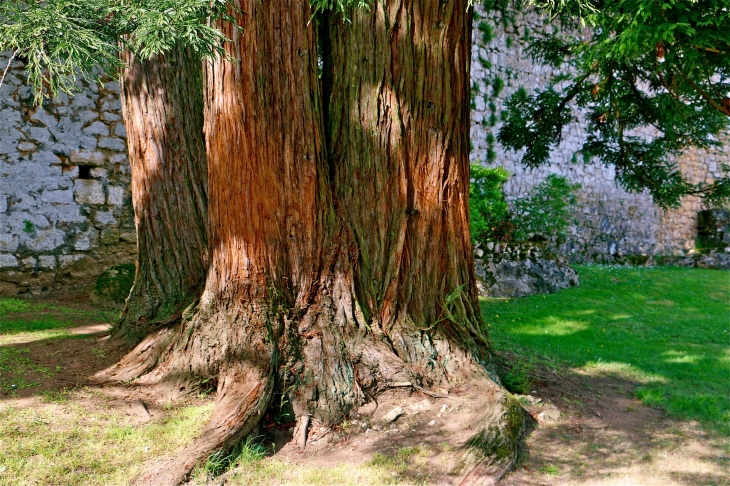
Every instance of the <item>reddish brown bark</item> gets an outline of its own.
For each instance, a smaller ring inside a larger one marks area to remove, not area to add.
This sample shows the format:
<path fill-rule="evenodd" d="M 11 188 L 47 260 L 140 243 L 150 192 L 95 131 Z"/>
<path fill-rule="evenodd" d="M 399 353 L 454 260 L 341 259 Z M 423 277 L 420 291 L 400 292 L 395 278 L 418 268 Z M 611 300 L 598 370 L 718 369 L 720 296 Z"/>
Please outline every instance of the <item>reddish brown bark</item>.
<path fill-rule="evenodd" d="M 210 263 L 203 294 L 193 315 L 146 338 L 111 375 L 129 378 L 131 373 L 143 384 L 169 385 L 174 393 L 189 390 L 204 381 L 217 383 L 217 402 L 212 418 L 198 441 L 173 461 L 144 479 L 153 484 L 180 483 L 195 464 L 216 450 L 230 447 L 256 427 L 274 393 L 288 390 L 297 416 L 312 416 L 325 423 L 338 423 L 353 409 L 397 382 L 419 388 L 465 384 L 479 387 L 485 395 L 484 416 L 463 462 L 466 482 L 483 485 L 501 475 L 511 463 L 524 420 L 515 401 L 488 378 L 489 342 L 479 314 L 468 226 L 468 13 L 460 3 L 419 0 L 377 2 L 369 12 L 354 12 L 351 24 L 335 24 L 328 39 L 324 84 L 325 100 L 317 76 L 317 50 L 309 6 L 301 0 L 274 2 L 237 0 L 239 32 L 226 23 L 221 28 L 233 41 L 225 47 L 239 62 L 213 61 L 205 70 L 205 123 L 208 163 Z"/>
<path fill-rule="evenodd" d="M 480 314 L 469 231 L 468 208 L 469 168 L 468 158 L 470 29 L 468 12 L 463 2 L 434 2 L 426 0 L 395 0 L 374 3 L 371 11 L 355 11 L 351 22 L 337 22 L 331 28 L 332 80 L 330 112 L 335 198 L 358 247 L 357 294 L 371 319 L 390 340 L 399 357 L 427 369 L 437 340 L 453 341 L 486 363 L 490 360 L 489 340 Z"/>
<path fill-rule="evenodd" d="M 138 254 L 135 283 L 116 331 L 140 339 L 158 322 L 179 318 L 183 307 L 188 305 L 201 291 L 207 265 L 207 168 L 203 132 L 202 63 L 186 50 L 175 49 L 164 57 L 157 56 L 147 61 L 138 61 L 129 51 L 123 55 L 128 67 L 123 75 L 122 98 L 127 134 L 132 181 L 132 191 L 138 242 Z"/>

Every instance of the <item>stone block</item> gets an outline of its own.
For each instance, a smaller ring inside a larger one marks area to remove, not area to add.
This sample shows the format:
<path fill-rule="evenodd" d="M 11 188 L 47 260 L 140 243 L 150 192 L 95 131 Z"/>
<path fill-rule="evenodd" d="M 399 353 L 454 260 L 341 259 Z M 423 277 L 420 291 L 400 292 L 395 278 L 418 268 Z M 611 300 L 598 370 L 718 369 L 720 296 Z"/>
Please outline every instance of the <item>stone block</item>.
<path fill-rule="evenodd" d="M 0 253 L 11 253 L 16 251 L 18 247 L 18 236 L 6 233 L 2 233 L 0 236 Z"/>
<path fill-rule="evenodd" d="M 36 258 L 31 256 L 32 257 L 28 257 L 21 260 L 21 268 L 28 270 L 35 270 L 37 265 L 37 261 Z"/>
<path fill-rule="evenodd" d="M 86 150 L 92 150 L 96 148 L 98 144 L 96 137 L 87 135 L 82 135 L 84 136 L 79 137 L 79 143 L 80 147 Z"/>
<path fill-rule="evenodd" d="M 50 141 L 51 136 L 51 132 L 47 128 L 37 127 L 32 127 L 27 131 L 27 136 L 30 140 L 35 141 L 39 143 L 46 143 Z"/>
<path fill-rule="evenodd" d="M 109 226 L 116 225 L 117 221 L 112 212 L 110 211 L 97 211 L 95 216 L 95 220 L 97 227 L 102 226 Z"/>
<path fill-rule="evenodd" d="M 41 201 L 46 203 L 67 204 L 73 204 L 74 200 L 74 191 L 70 189 L 68 190 L 62 190 L 44 191 L 41 197 Z"/>
<path fill-rule="evenodd" d="M 17 145 L 17 149 L 22 152 L 36 151 L 37 146 L 35 143 L 27 142 L 22 142 Z"/>
<path fill-rule="evenodd" d="M 104 204 L 105 198 L 103 183 L 100 181 L 95 180 L 77 179 L 74 183 L 74 189 L 75 199 L 78 204 L 86 204 L 97 205 Z"/>
<path fill-rule="evenodd" d="M 91 229 L 77 236 L 76 242 L 73 249 L 80 251 L 87 251 L 99 245 L 99 233 L 96 229 Z"/>
<path fill-rule="evenodd" d="M 58 125 L 58 120 L 53 116 L 47 112 L 44 108 L 39 106 L 30 116 L 29 118 L 33 121 L 41 123 L 47 127 L 52 127 Z"/>
<path fill-rule="evenodd" d="M 70 156 L 70 161 L 75 164 L 88 165 L 100 166 L 104 165 L 105 159 L 104 154 L 100 152 L 94 151 L 82 151 L 72 150 Z"/>
<path fill-rule="evenodd" d="M 95 135 L 104 136 L 109 136 L 109 127 L 104 123 L 100 121 L 96 121 L 87 127 L 83 129 L 83 133 L 91 136 Z"/>
<path fill-rule="evenodd" d="M 102 115 L 104 120 L 108 122 L 113 122 L 121 120 L 121 116 L 115 113 L 111 112 L 104 112 Z"/>
<path fill-rule="evenodd" d="M 98 179 L 106 179 L 108 175 L 108 174 L 107 170 L 102 168 L 95 168 L 90 171 L 91 178 L 92 177 Z"/>
<path fill-rule="evenodd" d="M 65 234 L 62 230 L 55 229 L 45 230 L 37 231 L 35 235 L 25 240 L 25 244 L 28 249 L 35 252 L 52 251 L 64 244 L 64 238 Z"/>
<path fill-rule="evenodd" d="M 122 152 L 126 151 L 127 149 L 126 143 L 122 140 L 118 138 L 100 138 L 98 145 L 99 147 L 115 151 Z"/>
<path fill-rule="evenodd" d="M 53 255 L 41 255 L 38 259 L 38 264 L 39 268 L 48 270 L 52 270 L 56 268 L 56 257 Z"/>
<path fill-rule="evenodd" d="M 55 214 L 59 223 L 82 223 L 87 221 L 87 217 L 82 214 L 81 213 L 79 206 L 73 205 L 58 205 L 54 207 Z"/>
<path fill-rule="evenodd" d="M 107 204 L 117 206 L 123 206 L 125 199 L 125 188 L 121 186 L 108 186 Z"/>
<path fill-rule="evenodd" d="M 17 268 L 19 264 L 18 259 L 14 255 L 8 254 L 0 254 L 0 268 Z"/>

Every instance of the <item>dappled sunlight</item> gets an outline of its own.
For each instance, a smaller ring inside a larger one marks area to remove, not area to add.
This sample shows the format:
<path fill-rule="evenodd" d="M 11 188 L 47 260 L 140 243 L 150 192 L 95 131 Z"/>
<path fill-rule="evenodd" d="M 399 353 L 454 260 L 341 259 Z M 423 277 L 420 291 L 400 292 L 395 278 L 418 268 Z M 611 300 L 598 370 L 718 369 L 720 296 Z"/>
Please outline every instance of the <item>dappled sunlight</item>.
<path fill-rule="evenodd" d="M 126 484 L 150 458 L 162 457 L 190 442 L 206 422 L 212 410 L 212 404 L 163 407 L 148 424 L 141 426 L 127 413 L 127 403 L 117 401 L 96 389 L 83 388 L 72 392 L 56 393 L 30 399 L 11 399 L 0 406 L 0 434 L 3 452 L 0 465 L 3 469 L 3 478 L 10 484 L 46 484 L 57 483 L 61 477 L 64 484 Z"/>
<path fill-rule="evenodd" d="M 573 369 L 595 374 L 610 374 L 631 380 L 637 387 L 634 392 L 645 404 L 660 407 L 676 417 L 699 420 L 707 430 L 715 433 L 730 434 L 730 421 L 721 419 L 730 413 L 730 338 L 729 321 L 730 281 L 726 273 L 709 270 L 661 268 L 636 270 L 630 267 L 609 269 L 615 278 L 606 278 L 609 270 L 599 267 L 578 267 L 582 285 L 553 294 L 532 296 L 510 301 L 487 301 L 483 303 L 484 313 L 490 323 L 495 350 L 512 349 L 528 350 L 566 363 Z M 704 299 L 705 294 L 723 292 L 724 299 Z"/>
<path fill-rule="evenodd" d="M 665 362 L 670 363 L 686 363 L 697 364 L 704 356 L 688 354 L 684 351 L 674 351 L 670 350 L 662 354 Z"/>
<path fill-rule="evenodd" d="M 651 383 L 667 383 L 667 378 L 656 374 L 648 373 L 628 363 L 617 361 L 604 361 L 600 359 L 596 361 L 589 361 L 582 367 L 573 369 L 582 371 L 591 376 L 611 376 L 629 379 L 635 382 L 646 384 Z"/>
<path fill-rule="evenodd" d="M 557 317 L 548 317 L 536 325 L 524 324 L 520 327 L 519 334 L 534 335 L 563 336 L 589 330 L 589 325 L 585 322 L 562 319 Z"/>
<path fill-rule="evenodd" d="M 22 332 L 11 334 L 0 334 L 0 346 L 20 344 L 26 344 L 39 341 L 55 339 L 62 339 L 70 337 L 71 335 L 66 329 L 58 329 L 56 330 L 44 330 L 29 332 Z"/>

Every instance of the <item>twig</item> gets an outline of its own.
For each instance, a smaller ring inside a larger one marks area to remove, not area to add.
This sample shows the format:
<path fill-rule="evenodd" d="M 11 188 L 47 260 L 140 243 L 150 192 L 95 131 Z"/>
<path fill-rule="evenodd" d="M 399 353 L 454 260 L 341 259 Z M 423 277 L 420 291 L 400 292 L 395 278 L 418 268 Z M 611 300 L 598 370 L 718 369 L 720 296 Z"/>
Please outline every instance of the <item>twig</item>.
<path fill-rule="evenodd" d="M 0 90 L 2 87 L 5 79 L 10 67 L 12 62 L 16 56 L 19 50 L 15 50 L 11 56 L 0 80 Z"/>
<path fill-rule="evenodd" d="M 446 395 L 442 395 L 432 392 L 410 382 L 393 382 L 387 384 L 387 386 L 393 388 L 408 387 L 412 387 L 425 394 L 434 398 L 450 398 Z"/>

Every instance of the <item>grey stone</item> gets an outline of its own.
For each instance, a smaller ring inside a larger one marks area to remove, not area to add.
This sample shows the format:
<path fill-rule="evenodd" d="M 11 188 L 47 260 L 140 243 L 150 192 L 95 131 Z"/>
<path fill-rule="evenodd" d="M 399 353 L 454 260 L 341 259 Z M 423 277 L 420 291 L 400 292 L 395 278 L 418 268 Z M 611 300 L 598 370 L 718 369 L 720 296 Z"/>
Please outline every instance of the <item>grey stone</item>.
<path fill-rule="evenodd" d="M 39 143 L 46 143 L 50 141 L 51 133 L 47 128 L 37 127 L 31 127 L 28 131 L 27 135 L 30 140 L 35 141 Z"/>
<path fill-rule="evenodd" d="M 118 138 L 100 138 L 98 145 L 99 147 L 120 152 L 127 151 L 126 143 L 122 140 Z"/>
<path fill-rule="evenodd" d="M 73 204 L 74 200 L 74 194 L 73 190 L 54 190 L 52 191 L 44 191 L 41 197 L 41 201 L 48 203 Z"/>
<path fill-rule="evenodd" d="M 548 253 L 541 256 L 520 257 L 519 255 L 527 255 L 527 251 L 520 251 L 519 246 L 512 248 L 506 246 L 502 255 L 508 255 L 507 250 L 513 250 L 512 254 L 518 257 L 501 256 L 495 253 L 488 258 L 475 259 L 475 265 L 480 295 L 494 297 L 518 297 L 542 293 L 550 293 L 580 284 L 577 274 L 568 264 L 564 257 Z"/>
<path fill-rule="evenodd" d="M 0 268 L 16 268 L 19 264 L 18 260 L 15 256 L 8 254 L 0 253 Z"/>
<path fill-rule="evenodd" d="M 109 136 L 109 127 L 104 123 L 100 121 L 96 121 L 87 127 L 83 129 L 83 133 L 87 135 L 92 135 Z"/>
<path fill-rule="evenodd" d="M 123 206 L 125 201 L 125 188 L 121 186 L 108 186 L 107 191 L 108 191 L 107 200 L 107 204 L 117 206 Z"/>
<path fill-rule="evenodd" d="M 39 268 L 48 270 L 52 270 L 56 268 L 56 257 L 52 255 L 41 255 L 38 259 L 38 264 Z"/>
<path fill-rule="evenodd" d="M 383 417 L 383 421 L 388 422 L 393 422 L 398 419 L 398 418 L 404 414 L 404 410 L 399 406 L 398 406 L 394 408 L 384 416 Z"/>
<path fill-rule="evenodd" d="M 106 179 L 108 175 L 108 174 L 107 170 L 102 168 L 95 168 L 90 171 L 91 178 L 92 177 L 98 179 Z"/>
<path fill-rule="evenodd" d="M 36 258 L 31 256 L 32 257 L 28 257 L 21 260 L 21 268 L 26 269 L 35 269 L 37 265 L 37 261 Z"/>
<path fill-rule="evenodd" d="M 561 415 L 560 411 L 556 409 L 548 409 L 539 413 L 537 417 L 540 422 L 552 422 L 560 419 Z"/>
<path fill-rule="evenodd" d="M 80 204 L 88 204 L 95 205 L 104 204 L 105 200 L 105 196 L 102 182 L 96 180 L 78 179 L 74 183 L 74 193 L 76 202 Z"/>
<path fill-rule="evenodd" d="M 105 158 L 103 153 L 95 151 L 82 151 L 72 150 L 70 156 L 70 161 L 75 164 L 90 165 L 101 166 L 104 164 Z"/>
<path fill-rule="evenodd" d="M 37 147 L 36 144 L 29 142 L 21 142 L 17 147 L 19 151 L 35 151 Z"/>
<path fill-rule="evenodd" d="M 10 253 L 15 252 L 18 248 L 18 236 L 6 233 L 0 233 L 0 253 Z"/>
<path fill-rule="evenodd" d="M 63 231 L 55 229 L 43 230 L 39 231 L 33 236 L 29 238 L 25 241 L 25 245 L 29 250 L 37 252 L 50 251 L 55 249 L 63 245 L 65 233 Z"/>
<path fill-rule="evenodd" d="M 95 221 L 97 224 L 97 226 L 109 226 L 116 225 L 117 221 L 112 212 L 110 211 L 97 211 L 95 217 Z"/>
<path fill-rule="evenodd" d="M 33 121 L 41 123 L 47 127 L 52 127 L 58 125 L 58 120 L 47 112 L 43 107 L 39 107 L 28 117 Z"/>
<path fill-rule="evenodd" d="M 76 241 L 74 245 L 74 249 L 78 251 L 87 251 L 98 246 L 99 244 L 99 231 L 91 229 L 79 235 L 78 234 Z"/>

